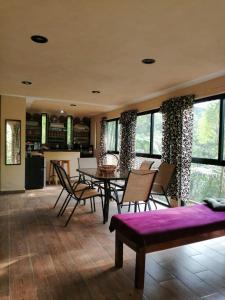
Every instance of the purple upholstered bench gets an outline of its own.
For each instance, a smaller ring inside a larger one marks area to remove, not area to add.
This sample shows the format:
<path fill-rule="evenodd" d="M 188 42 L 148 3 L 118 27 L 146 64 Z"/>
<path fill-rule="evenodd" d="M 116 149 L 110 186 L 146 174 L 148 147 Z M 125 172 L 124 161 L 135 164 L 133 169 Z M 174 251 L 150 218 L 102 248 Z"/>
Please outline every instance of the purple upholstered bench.
<path fill-rule="evenodd" d="M 205 205 L 201 204 L 188 207 L 180 207 L 153 211 L 133 214 L 134 213 L 115 215 L 113 216 L 109 227 L 110 231 L 116 231 L 115 252 L 115 263 L 116 267 L 121 268 L 123 264 L 123 242 L 136 252 L 135 285 L 138 288 L 144 288 L 145 260 L 145 254 L 151 252 L 179 246 L 208 239 L 225 235 L 225 211 L 221 212 L 215 212 Z"/>

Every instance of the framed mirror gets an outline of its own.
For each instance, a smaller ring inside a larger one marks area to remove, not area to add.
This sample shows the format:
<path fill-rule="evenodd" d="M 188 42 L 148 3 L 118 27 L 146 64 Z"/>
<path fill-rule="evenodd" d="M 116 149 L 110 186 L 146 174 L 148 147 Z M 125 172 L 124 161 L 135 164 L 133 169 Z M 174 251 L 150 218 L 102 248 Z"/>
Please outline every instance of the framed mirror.
<path fill-rule="evenodd" d="M 19 120 L 10 120 L 8 118 L 5 122 L 5 164 L 8 165 L 20 165 L 21 163 L 21 121 Z"/>

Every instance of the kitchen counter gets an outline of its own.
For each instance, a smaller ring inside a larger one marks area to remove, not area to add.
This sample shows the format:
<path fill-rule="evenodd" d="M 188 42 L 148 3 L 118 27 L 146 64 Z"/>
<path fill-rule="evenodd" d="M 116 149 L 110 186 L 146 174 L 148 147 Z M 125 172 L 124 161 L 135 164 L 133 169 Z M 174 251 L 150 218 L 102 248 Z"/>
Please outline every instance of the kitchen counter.
<path fill-rule="evenodd" d="M 42 152 L 45 160 L 45 167 L 46 165 L 45 172 L 45 177 L 47 182 L 49 178 L 49 173 L 50 161 L 53 160 L 69 160 L 70 162 L 70 176 L 77 176 L 79 172 L 75 171 L 78 169 L 78 162 L 77 158 L 81 157 L 80 156 L 80 152 L 72 150 L 46 150 Z M 33 151 L 32 154 L 33 155 L 37 154 L 39 155 L 41 154 L 37 151 Z"/>

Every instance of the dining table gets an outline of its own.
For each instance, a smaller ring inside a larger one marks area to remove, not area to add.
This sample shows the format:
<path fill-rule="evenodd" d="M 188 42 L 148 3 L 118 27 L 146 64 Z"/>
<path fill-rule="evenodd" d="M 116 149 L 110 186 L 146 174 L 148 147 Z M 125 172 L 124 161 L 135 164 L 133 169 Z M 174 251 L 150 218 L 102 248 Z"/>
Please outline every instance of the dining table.
<path fill-rule="evenodd" d="M 104 190 L 104 195 L 103 216 L 103 221 L 104 225 L 108 220 L 109 210 L 109 204 L 111 197 L 111 187 L 110 183 L 113 181 L 123 180 L 125 181 L 128 177 L 129 171 L 127 170 L 118 170 L 112 173 L 103 173 L 97 168 L 80 168 L 76 170 L 80 173 L 80 174 L 91 178 L 102 183 L 102 187 Z"/>

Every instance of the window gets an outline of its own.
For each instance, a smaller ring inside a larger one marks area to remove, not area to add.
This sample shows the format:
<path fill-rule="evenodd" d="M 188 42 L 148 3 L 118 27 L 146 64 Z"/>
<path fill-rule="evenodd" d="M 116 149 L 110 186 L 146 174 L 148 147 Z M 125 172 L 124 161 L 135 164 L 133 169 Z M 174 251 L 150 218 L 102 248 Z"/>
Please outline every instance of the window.
<path fill-rule="evenodd" d="M 119 146 L 119 140 L 120 136 L 119 132 L 120 128 L 119 124 L 118 119 L 113 119 L 115 120 L 111 120 L 107 121 L 106 134 L 106 150 L 109 152 L 118 152 Z"/>
<path fill-rule="evenodd" d="M 154 118 L 153 116 L 154 123 L 153 128 L 153 154 L 158 154 L 159 156 L 162 152 L 162 114 L 159 112 L 157 112 L 153 114 Z"/>
<path fill-rule="evenodd" d="M 191 179 L 190 199 L 196 201 L 201 201 L 206 197 L 224 197 L 225 187 L 225 172 L 224 168 L 225 164 L 225 158 L 224 154 L 225 150 L 224 132 L 225 128 L 224 122 L 225 114 L 225 95 L 221 95 L 219 96 L 213 96 L 208 98 L 195 101 L 194 106 L 194 118 L 192 154 Z"/>
<path fill-rule="evenodd" d="M 149 114 L 145 114 L 137 117 L 136 134 L 136 142 L 135 146 L 137 154 L 138 153 L 150 153 L 150 135 L 151 119 L 151 115 Z"/>
<path fill-rule="evenodd" d="M 136 139 L 136 155 L 139 156 L 158 158 L 160 158 L 161 154 L 162 144 L 162 114 L 157 110 L 153 111 L 151 111 L 144 113 L 140 113 L 137 118 Z"/>
<path fill-rule="evenodd" d="M 220 103 L 220 99 L 216 100 L 208 101 L 194 104 L 194 108 L 193 111 L 194 115 L 193 130 L 193 140 L 192 155 L 193 157 L 213 159 L 218 159 L 219 135 Z"/>

